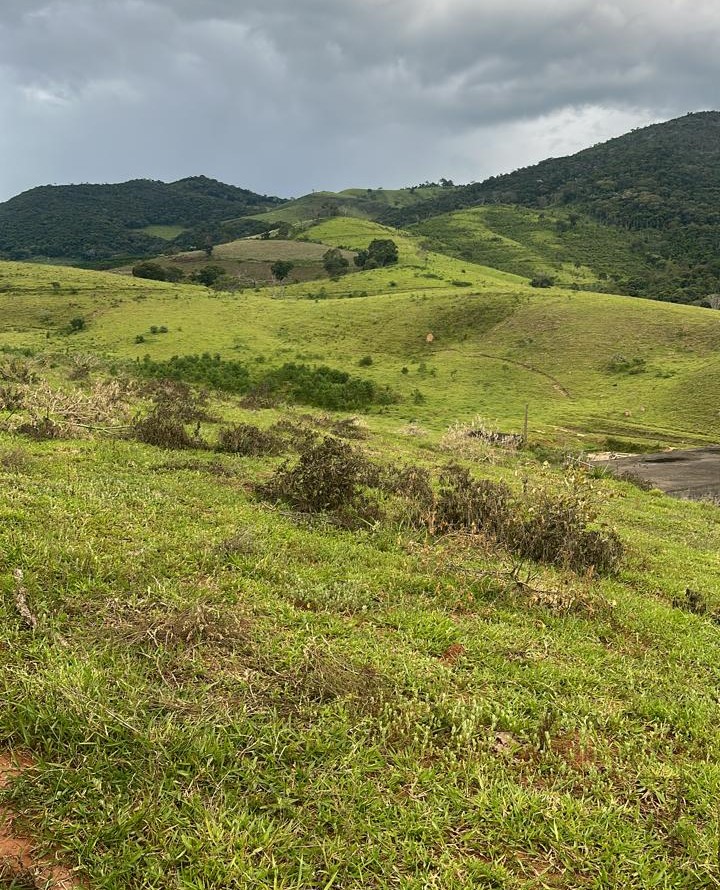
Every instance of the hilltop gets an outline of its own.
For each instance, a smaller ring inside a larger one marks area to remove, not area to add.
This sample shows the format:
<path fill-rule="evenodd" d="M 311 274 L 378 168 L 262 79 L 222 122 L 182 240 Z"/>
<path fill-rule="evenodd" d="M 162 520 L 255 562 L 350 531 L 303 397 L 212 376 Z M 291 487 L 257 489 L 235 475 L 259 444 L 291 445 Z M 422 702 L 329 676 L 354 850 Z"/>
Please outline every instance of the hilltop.
<path fill-rule="evenodd" d="M 720 197 L 720 112 L 702 112 L 637 130 L 568 157 L 553 159 L 507 174 L 445 192 L 418 206 L 389 211 L 381 219 L 390 225 L 406 226 L 461 209 L 490 204 L 515 205 L 539 209 L 574 211 L 623 233 L 623 252 L 633 251 L 642 267 L 625 283 L 628 293 L 681 302 L 693 302 L 720 290 L 720 264 L 717 259 L 720 225 L 717 208 Z"/>
<path fill-rule="evenodd" d="M 202 239 L 202 233 L 193 230 L 210 227 L 222 220 L 262 212 L 281 203 L 280 199 L 261 195 L 199 175 L 168 184 L 153 180 L 135 180 L 121 184 L 44 186 L 29 190 L 0 205 L 0 255 L 12 259 L 52 258 L 77 261 L 82 260 L 95 261 L 118 256 L 144 256 L 159 252 L 163 247 L 190 231 L 190 243 Z M 252 234 L 266 228 L 259 224 L 245 223 L 243 234 Z"/>

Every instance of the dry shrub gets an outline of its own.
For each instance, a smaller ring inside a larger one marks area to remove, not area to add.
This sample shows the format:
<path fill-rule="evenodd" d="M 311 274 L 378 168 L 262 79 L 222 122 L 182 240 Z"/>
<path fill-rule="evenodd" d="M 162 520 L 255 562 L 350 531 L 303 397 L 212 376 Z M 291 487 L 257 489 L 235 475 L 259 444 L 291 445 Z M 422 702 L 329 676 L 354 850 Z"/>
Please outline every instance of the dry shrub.
<path fill-rule="evenodd" d="M 554 497 L 546 493 L 540 494 L 530 508 L 518 530 L 518 536 L 513 549 L 525 558 L 566 567 L 578 572 L 593 570 L 601 575 L 617 571 L 623 555 L 623 545 L 614 531 L 610 529 L 601 530 L 588 528 L 588 523 L 594 518 L 580 493 L 572 492 L 568 494 Z"/>
<path fill-rule="evenodd" d="M 171 411 L 160 408 L 158 408 L 142 419 L 136 421 L 133 428 L 135 437 L 142 443 L 166 449 L 178 450 L 205 447 L 200 437 L 198 428 L 191 436 L 180 418 Z"/>
<path fill-rule="evenodd" d="M 327 437 L 317 444 L 312 444 L 301 450 L 298 461 L 291 467 L 286 461 L 268 482 L 258 487 L 258 494 L 272 501 L 284 501 L 300 511 L 310 513 L 334 511 L 344 508 L 361 506 L 363 500 L 361 488 L 368 480 L 372 468 L 366 458 L 348 444 L 332 437 Z"/>
<path fill-rule="evenodd" d="M 28 471 L 31 466 L 31 459 L 27 452 L 20 448 L 12 448 L 4 451 L 0 453 L 0 469 L 8 473 L 23 473 Z"/>
<path fill-rule="evenodd" d="M 587 492 L 574 477 L 569 477 L 569 491 L 558 496 L 541 490 L 531 492 L 523 499 L 516 498 L 507 485 L 489 480 L 475 480 L 466 468 L 451 464 L 442 474 L 430 531 L 465 531 L 473 534 L 484 533 L 518 557 L 568 568 L 579 573 L 592 571 L 605 575 L 618 570 L 625 549 L 613 529 L 597 529 L 589 526 L 596 519 Z"/>
<path fill-rule="evenodd" d="M 186 460 L 176 460 L 168 461 L 156 467 L 155 471 L 187 471 L 204 472 L 220 478 L 230 478 L 238 476 L 238 468 L 227 465 L 217 460 L 210 461 L 198 459 L 188 459 Z"/>
<path fill-rule="evenodd" d="M 221 542 L 216 548 L 216 552 L 222 557 L 226 559 L 231 559 L 235 556 L 251 555 L 257 551 L 257 544 L 255 536 L 251 529 L 241 529 L 231 536 Z"/>
<path fill-rule="evenodd" d="M 116 626 L 119 635 L 131 645 L 149 645 L 156 647 L 191 649 L 204 645 L 225 649 L 232 649 L 238 644 L 245 644 L 250 636 L 247 620 L 233 613 L 205 603 L 198 603 L 181 608 L 169 608 L 162 613 L 149 616 L 141 613 L 123 617 Z"/>
<path fill-rule="evenodd" d="M 332 422 L 329 427 L 329 431 L 334 435 L 342 438 L 354 440 L 363 440 L 369 438 L 369 432 L 365 423 L 359 417 L 350 417 L 337 420 Z"/>
<path fill-rule="evenodd" d="M 87 392 L 79 389 L 65 390 L 55 388 L 43 379 L 37 379 L 31 384 L 20 384 L 12 394 L 12 409 L 14 413 L 4 424 L 5 429 L 22 433 L 37 439 L 76 438 L 87 437 L 91 431 L 113 432 L 125 427 L 130 416 L 129 392 L 121 382 L 115 380 L 95 382 Z"/>
<path fill-rule="evenodd" d="M 269 432 L 279 436 L 283 439 L 287 447 L 292 448 L 299 451 L 308 448 L 318 440 L 318 433 L 313 429 L 305 424 L 304 422 L 283 418 L 270 427 Z"/>
<path fill-rule="evenodd" d="M 448 428 L 440 443 L 442 448 L 458 456 L 491 462 L 495 459 L 496 448 L 508 451 L 515 451 L 523 445 L 523 437 L 517 434 L 503 433 L 494 430 L 482 419 L 478 417 L 468 423 L 457 423 Z"/>
<path fill-rule="evenodd" d="M 322 703 L 328 703 L 338 699 L 350 699 L 358 709 L 365 713 L 376 713 L 391 696 L 393 688 L 389 680 L 369 664 L 356 665 L 350 658 L 336 656 L 318 647 L 313 647 L 305 651 L 302 663 L 285 678 L 290 691 L 299 697 Z"/>
<path fill-rule="evenodd" d="M 221 429 L 216 449 L 221 452 L 249 456 L 271 456 L 281 454 L 283 450 L 283 443 L 279 436 L 272 431 L 264 431 L 252 424 L 240 423 L 230 427 L 225 427 Z"/>
<path fill-rule="evenodd" d="M 76 381 L 87 380 L 93 371 L 97 370 L 100 364 L 97 358 L 91 354 L 85 355 L 77 354 L 72 357 L 70 369 L 68 373 L 69 378 Z"/>
<path fill-rule="evenodd" d="M 0 410 L 14 412 L 22 409 L 24 402 L 24 394 L 17 386 L 9 385 L 7 386 L 0 386 Z"/>
<path fill-rule="evenodd" d="M 502 540 L 511 539 L 514 523 L 512 492 L 507 485 L 484 479 L 478 480 L 474 479 L 467 468 L 456 465 L 449 465 L 443 472 L 440 478 L 440 487 L 437 498 L 434 521 L 437 530 L 442 532 L 463 530 L 473 533 L 483 532 Z"/>
<path fill-rule="evenodd" d="M 200 422 L 214 422 L 217 418 L 209 410 L 208 405 L 209 397 L 206 391 L 195 391 L 190 385 L 182 381 L 169 379 L 153 380 L 146 384 L 143 390 L 152 400 L 155 407 L 167 413 L 172 413 L 181 421 L 185 423 Z"/>
<path fill-rule="evenodd" d="M 9 383 L 14 383 L 26 385 L 31 385 L 37 381 L 38 377 L 34 365 L 28 360 L 16 357 L 12 357 L 0 361 L 0 380 Z"/>
<path fill-rule="evenodd" d="M 385 491 L 402 499 L 405 518 L 413 527 L 419 527 L 431 525 L 435 510 L 435 500 L 430 473 L 424 468 L 413 465 L 402 467 L 389 467 L 382 476 L 382 487 Z"/>
<path fill-rule="evenodd" d="M 63 438 L 63 428 L 48 416 L 35 419 L 29 420 L 16 427 L 16 432 L 26 436 L 37 441 L 51 440 L 55 440 Z"/>

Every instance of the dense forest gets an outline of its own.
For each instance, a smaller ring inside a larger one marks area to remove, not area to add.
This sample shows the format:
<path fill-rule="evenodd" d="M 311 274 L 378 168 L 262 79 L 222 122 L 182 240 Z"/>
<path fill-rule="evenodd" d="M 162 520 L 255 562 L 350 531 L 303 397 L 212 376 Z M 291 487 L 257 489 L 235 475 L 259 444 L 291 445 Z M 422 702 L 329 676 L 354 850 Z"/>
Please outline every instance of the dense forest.
<path fill-rule="evenodd" d="M 168 184 L 151 180 L 136 180 L 121 184 L 91 185 L 44 186 L 27 191 L 0 205 L 0 257 L 11 259 L 46 258 L 94 261 L 116 256 L 140 256 L 157 254 L 176 238 L 182 247 L 195 246 L 207 233 L 213 238 L 221 221 L 264 212 L 283 203 L 280 199 L 259 195 L 200 175 Z M 243 234 L 253 234 L 267 227 L 255 221 L 247 221 L 240 228 Z M 152 227 L 167 227 L 175 231 L 159 234 Z"/>
<path fill-rule="evenodd" d="M 486 204 L 518 205 L 536 208 L 564 207 L 588 214 L 598 221 L 627 231 L 632 248 L 642 256 L 653 272 L 629 283 L 628 293 L 690 303 L 720 289 L 720 112 L 701 112 L 635 131 L 567 157 L 550 160 L 481 182 L 445 191 L 419 205 L 386 212 L 381 221 L 403 228 L 446 212 Z"/>

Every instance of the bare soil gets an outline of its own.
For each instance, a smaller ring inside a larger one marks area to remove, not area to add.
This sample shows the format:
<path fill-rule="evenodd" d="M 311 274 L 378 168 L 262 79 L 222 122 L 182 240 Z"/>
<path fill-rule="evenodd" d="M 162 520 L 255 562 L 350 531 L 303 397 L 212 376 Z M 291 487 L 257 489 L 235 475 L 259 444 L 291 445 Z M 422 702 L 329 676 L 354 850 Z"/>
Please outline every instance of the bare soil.
<path fill-rule="evenodd" d="M 16 815 L 6 808 L 0 807 L 0 886 L 33 887 L 44 890 L 82 890 L 83 886 L 77 878 L 67 869 L 55 863 L 52 860 L 38 856 L 36 842 L 17 831 L 15 823 Z M 14 778 L 33 766 L 32 759 L 21 755 L 12 756 L 7 754 L 0 753 L 0 791 L 4 790 Z"/>

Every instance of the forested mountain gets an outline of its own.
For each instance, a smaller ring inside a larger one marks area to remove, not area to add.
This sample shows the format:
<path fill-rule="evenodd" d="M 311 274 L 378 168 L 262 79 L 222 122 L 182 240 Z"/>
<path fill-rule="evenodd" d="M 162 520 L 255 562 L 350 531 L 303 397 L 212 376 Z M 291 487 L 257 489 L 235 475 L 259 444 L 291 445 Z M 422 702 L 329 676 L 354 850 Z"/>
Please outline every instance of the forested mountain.
<path fill-rule="evenodd" d="M 701 112 L 635 131 L 567 157 L 545 160 L 539 164 L 456 189 L 447 190 L 420 205 L 389 211 L 383 217 L 383 223 L 405 227 L 446 212 L 486 204 L 520 205 L 534 208 L 573 207 L 601 222 L 628 231 L 631 246 L 653 271 L 629 284 L 629 292 L 690 303 L 720 289 L 720 112 Z"/>
<path fill-rule="evenodd" d="M 92 260 L 121 255 L 142 255 L 156 253 L 173 237 L 202 226 L 210 227 L 222 220 L 263 212 L 283 203 L 281 199 L 263 196 L 201 176 L 168 183 L 151 180 L 136 180 L 120 184 L 45 186 L 27 191 L 0 205 L 0 256 L 13 259 L 58 258 L 73 260 Z"/>

